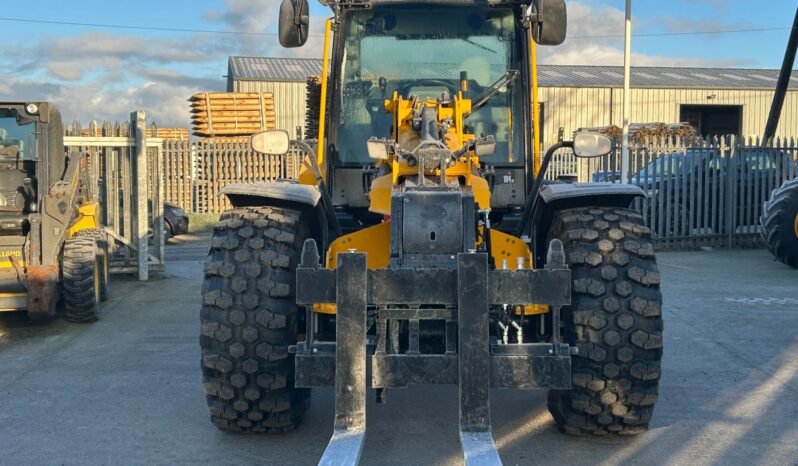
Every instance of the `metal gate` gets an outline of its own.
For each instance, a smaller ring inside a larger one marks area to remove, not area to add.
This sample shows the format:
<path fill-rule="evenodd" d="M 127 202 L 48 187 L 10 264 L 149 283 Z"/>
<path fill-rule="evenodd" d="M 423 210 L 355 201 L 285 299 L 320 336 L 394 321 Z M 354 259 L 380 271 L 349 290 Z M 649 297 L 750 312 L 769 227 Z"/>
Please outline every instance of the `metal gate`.
<path fill-rule="evenodd" d="M 766 148 L 756 140 L 740 141 L 731 136 L 702 140 L 658 140 L 635 143 L 630 152 L 629 182 L 642 188 L 649 197 L 635 201 L 635 207 L 642 212 L 653 233 L 655 245 L 660 249 L 689 249 L 703 246 L 732 247 L 753 245 L 758 239 L 760 230 L 759 221 L 763 204 L 769 198 L 772 191 L 784 181 L 798 176 L 798 148 L 794 139 L 776 140 L 772 146 Z M 580 181 L 620 183 L 620 148 L 614 152 L 602 158 L 578 161 L 576 167 Z"/>
<path fill-rule="evenodd" d="M 163 140 L 159 138 L 147 138 L 146 113 L 138 111 L 131 114 L 131 127 L 135 129 L 130 137 L 94 137 L 72 136 L 65 137 L 65 145 L 68 152 L 85 152 L 89 158 L 88 171 L 84 175 L 84 184 L 91 200 L 99 202 L 101 207 L 101 219 L 109 238 L 111 256 L 110 271 L 117 273 L 137 273 L 140 280 L 147 280 L 150 271 L 164 271 L 163 211 L 162 194 L 164 189 L 161 171 L 163 164 Z"/>

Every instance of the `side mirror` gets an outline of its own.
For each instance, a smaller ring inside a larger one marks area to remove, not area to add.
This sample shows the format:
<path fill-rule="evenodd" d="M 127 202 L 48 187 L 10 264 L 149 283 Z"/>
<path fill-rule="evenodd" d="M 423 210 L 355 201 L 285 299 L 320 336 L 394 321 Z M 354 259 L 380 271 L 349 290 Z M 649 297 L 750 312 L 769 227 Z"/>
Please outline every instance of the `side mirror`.
<path fill-rule="evenodd" d="M 288 133 L 282 130 L 269 130 L 252 135 L 250 141 L 250 146 L 252 150 L 260 154 L 273 155 L 283 155 L 289 152 L 290 146 L 290 139 Z"/>
<path fill-rule="evenodd" d="M 590 158 L 601 157 L 612 152 L 614 143 L 612 139 L 605 135 L 597 133 L 583 132 L 585 133 L 577 133 L 574 138 L 573 145 L 573 152 L 576 157 L 585 158 Z"/>
<path fill-rule="evenodd" d="M 281 45 L 286 48 L 294 48 L 303 46 L 307 41 L 309 33 L 309 9 L 308 0 L 283 0 L 280 8 L 279 19 L 279 40 Z"/>
<path fill-rule="evenodd" d="M 535 5 L 537 7 L 536 18 L 533 14 L 533 37 L 536 43 L 540 45 L 560 45 L 565 41 L 567 32 L 567 9 L 564 0 L 536 0 Z"/>

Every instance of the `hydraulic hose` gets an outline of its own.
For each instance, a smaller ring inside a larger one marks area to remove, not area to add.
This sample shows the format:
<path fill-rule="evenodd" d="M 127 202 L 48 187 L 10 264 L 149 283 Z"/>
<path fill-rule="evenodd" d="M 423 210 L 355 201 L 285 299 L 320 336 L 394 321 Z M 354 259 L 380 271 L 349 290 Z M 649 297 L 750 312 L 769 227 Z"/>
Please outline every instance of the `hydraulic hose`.
<path fill-rule="evenodd" d="M 515 233 L 515 236 L 521 237 L 527 230 L 530 223 L 534 218 L 535 211 L 536 211 L 539 198 L 539 193 L 542 187 L 544 178 L 551 160 L 556 151 L 563 148 L 573 148 L 573 142 L 557 142 L 550 147 L 545 154 L 542 161 L 533 185 L 528 194 L 521 220 Z"/>

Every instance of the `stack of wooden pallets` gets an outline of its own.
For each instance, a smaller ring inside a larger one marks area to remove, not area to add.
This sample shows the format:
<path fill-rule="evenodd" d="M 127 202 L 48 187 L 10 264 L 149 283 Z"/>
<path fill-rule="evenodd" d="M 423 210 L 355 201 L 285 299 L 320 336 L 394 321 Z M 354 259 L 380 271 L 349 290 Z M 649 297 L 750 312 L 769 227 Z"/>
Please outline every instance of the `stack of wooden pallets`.
<path fill-rule="evenodd" d="M 276 116 L 273 95 L 269 93 L 201 93 L 193 95 L 189 100 L 192 117 L 193 134 L 199 137 L 208 138 L 246 136 L 262 131 L 276 128 Z"/>

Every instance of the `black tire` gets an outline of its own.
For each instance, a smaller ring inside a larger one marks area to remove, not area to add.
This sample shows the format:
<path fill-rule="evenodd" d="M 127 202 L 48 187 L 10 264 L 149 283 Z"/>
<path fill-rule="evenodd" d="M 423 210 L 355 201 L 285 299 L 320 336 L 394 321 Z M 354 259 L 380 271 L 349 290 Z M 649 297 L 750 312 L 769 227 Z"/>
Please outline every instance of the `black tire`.
<path fill-rule="evenodd" d="M 572 389 L 568 391 L 549 391 L 548 407 L 559 428 L 566 433 L 599 435 L 614 434 L 636 434 L 647 430 L 657 400 L 663 350 L 662 332 L 663 328 L 660 278 L 650 237 L 650 230 L 645 226 L 641 215 L 635 211 L 621 208 L 579 208 L 555 213 L 550 239 L 558 238 L 562 241 L 573 276 L 572 305 L 562 310 L 563 336 L 568 343 L 578 348 L 578 354 L 572 358 Z"/>
<path fill-rule="evenodd" d="M 173 231 L 173 229 L 171 225 L 168 221 L 164 221 L 164 243 L 168 242 L 169 239 L 174 236 Z"/>
<path fill-rule="evenodd" d="M 793 179 L 782 184 L 780 188 L 775 189 L 772 193 L 770 200 L 765 203 L 760 221 L 762 228 L 762 236 L 768 248 L 778 260 L 794 268 L 798 268 L 798 179 Z"/>
<path fill-rule="evenodd" d="M 99 229 L 86 229 L 78 232 L 76 236 L 84 238 L 89 238 L 95 241 L 97 248 L 97 257 L 100 273 L 100 297 L 102 302 L 107 301 L 110 297 L 110 280 L 108 244 L 107 234 L 103 231 Z"/>
<path fill-rule="evenodd" d="M 69 321 L 83 323 L 98 321 L 100 307 L 100 272 L 97 257 L 97 245 L 92 238 L 76 236 L 67 240 L 64 245 L 62 264 L 62 292 L 65 309 L 65 316 Z"/>
<path fill-rule="evenodd" d="M 295 303 L 295 271 L 306 234 L 297 211 L 279 208 L 241 208 L 226 212 L 215 226 L 210 248 L 204 270 L 203 299 L 200 342 L 203 383 L 213 424 L 225 431 L 276 433 L 292 430 L 298 425 L 310 402 L 310 390 L 294 388 L 294 356 L 288 353 L 288 346 L 297 343 L 298 308 Z"/>

